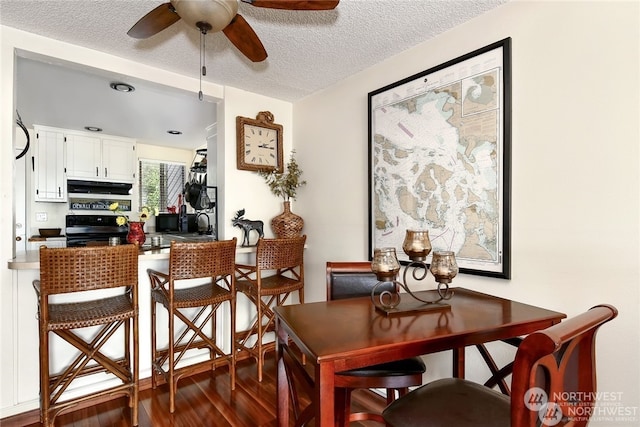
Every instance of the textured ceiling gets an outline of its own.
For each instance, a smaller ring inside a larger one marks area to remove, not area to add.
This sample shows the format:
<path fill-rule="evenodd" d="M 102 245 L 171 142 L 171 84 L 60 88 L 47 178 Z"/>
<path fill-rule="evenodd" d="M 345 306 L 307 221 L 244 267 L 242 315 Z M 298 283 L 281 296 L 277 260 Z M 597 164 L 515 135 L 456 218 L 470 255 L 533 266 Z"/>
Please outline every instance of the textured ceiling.
<path fill-rule="evenodd" d="M 498 6 L 509 0 L 341 0 L 337 8 L 330 11 L 289 11 L 256 8 L 240 1 L 238 13 L 244 17 L 262 40 L 269 57 L 261 63 L 252 63 L 239 53 L 221 32 L 206 35 L 206 63 L 208 72 L 205 80 L 292 102 L 320 90 Z M 199 32 L 180 21 L 147 40 L 138 40 L 128 37 L 126 33 L 137 20 L 164 1 L 144 0 L 0 0 L 0 24 L 31 32 L 50 38 L 97 50 L 188 76 L 199 77 Z"/>

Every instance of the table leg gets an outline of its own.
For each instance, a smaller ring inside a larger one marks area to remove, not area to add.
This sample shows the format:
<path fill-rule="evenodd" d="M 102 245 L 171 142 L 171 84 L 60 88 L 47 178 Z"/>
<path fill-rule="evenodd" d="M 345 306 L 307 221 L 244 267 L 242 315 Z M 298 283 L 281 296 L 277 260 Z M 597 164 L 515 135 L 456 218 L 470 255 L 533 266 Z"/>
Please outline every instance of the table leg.
<path fill-rule="evenodd" d="M 315 426 L 320 427 L 334 427 L 335 415 L 335 371 L 332 363 L 320 363 L 316 366 L 315 373 L 316 377 L 315 386 L 316 401 L 318 402 L 316 409 L 316 421 Z"/>
<path fill-rule="evenodd" d="M 465 346 L 460 348 L 455 348 L 452 350 L 453 356 L 453 378 L 460 378 L 465 379 Z"/>
<path fill-rule="evenodd" d="M 284 360 L 282 345 L 288 345 L 288 333 L 282 328 L 277 326 L 276 354 L 277 366 L 277 424 L 281 427 L 289 427 L 289 415 L 290 411 L 289 404 L 290 403 L 287 373 Z M 277 318 L 275 322 L 279 322 Z"/>
<path fill-rule="evenodd" d="M 349 423 L 348 417 L 345 417 L 345 412 L 347 392 L 345 388 L 340 387 L 334 390 L 335 394 L 335 403 L 334 407 L 335 415 L 335 427 L 348 427 Z"/>

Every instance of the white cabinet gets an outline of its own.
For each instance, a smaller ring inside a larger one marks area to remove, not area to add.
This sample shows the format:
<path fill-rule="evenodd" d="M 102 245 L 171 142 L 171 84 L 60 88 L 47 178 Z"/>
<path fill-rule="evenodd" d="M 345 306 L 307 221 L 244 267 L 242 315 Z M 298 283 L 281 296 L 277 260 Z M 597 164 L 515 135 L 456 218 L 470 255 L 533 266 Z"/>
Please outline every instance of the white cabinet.
<path fill-rule="evenodd" d="M 79 134 L 66 134 L 66 140 L 67 177 L 77 179 L 105 180 L 123 182 L 135 182 L 136 173 L 135 141 L 111 137 L 102 138 Z"/>
<path fill-rule="evenodd" d="M 33 280 L 39 279 L 39 270 L 19 270 L 16 275 L 17 279 L 13 282 L 12 296 L 14 305 L 11 326 L 12 347 L 14 351 L 15 387 L 15 399 L 18 404 L 27 404 L 38 400 L 39 378 L 38 372 L 39 358 L 38 352 L 39 340 L 37 311 L 38 299 L 32 285 Z"/>
<path fill-rule="evenodd" d="M 129 140 L 108 138 L 102 139 L 102 152 L 103 170 L 105 174 L 105 178 L 116 181 L 123 182 L 134 182 L 136 175 L 136 166 L 135 143 Z"/>
<path fill-rule="evenodd" d="M 67 175 L 69 178 L 90 179 L 95 179 L 101 177 L 100 173 L 102 152 L 100 138 L 88 136 L 72 134 L 66 134 L 66 145 Z"/>
<path fill-rule="evenodd" d="M 64 133 L 56 131 L 34 126 L 34 129 L 36 133 L 34 155 L 32 159 L 32 166 L 34 174 L 35 201 L 58 202 L 67 202 L 67 194 L 65 170 L 65 154 Z"/>

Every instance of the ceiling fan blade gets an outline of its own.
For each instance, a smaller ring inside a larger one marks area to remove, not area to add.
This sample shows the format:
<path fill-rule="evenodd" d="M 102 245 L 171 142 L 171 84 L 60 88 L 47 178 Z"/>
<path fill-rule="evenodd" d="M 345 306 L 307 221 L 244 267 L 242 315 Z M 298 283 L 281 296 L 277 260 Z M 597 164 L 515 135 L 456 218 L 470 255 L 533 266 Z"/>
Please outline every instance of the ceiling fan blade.
<path fill-rule="evenodd" d="M 340 0 L 241 0 L 256 7 L 279 9 L 296 10 L 327 10 L 334 9 L 338 4 Z"/>
<path fill-rule="evenodd" d="M 254 31 L 244 18 L 240 15 L 236 14 L 232 21 L 222 30 L 227 37 L 234 45 L 238 49 L 249 59 L 254 62 L 261 62 L 267 58 L 267 53 L 262 43 Z"/>
<path fill-rule="evenodd" d="M 148 13 L 137 22 L 131 28 L 127 33 L 131 37 L 139 39 L 144 39 L 154 35 L 180 20 L 180 16 L 175 11 L 171 3 L 164 3 Z"/>

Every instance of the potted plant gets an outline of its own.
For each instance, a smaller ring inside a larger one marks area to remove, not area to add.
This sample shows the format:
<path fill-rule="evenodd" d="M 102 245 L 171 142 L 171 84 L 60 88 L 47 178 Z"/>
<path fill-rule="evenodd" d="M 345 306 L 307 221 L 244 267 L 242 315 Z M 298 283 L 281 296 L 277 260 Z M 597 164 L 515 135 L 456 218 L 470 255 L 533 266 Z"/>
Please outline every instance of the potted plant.
<path fill-rule="evenodd" d="M 284 209 L 283 213 L 273 218 L 271 224 L 276 237 L 281 238 L 294 237 L 300 235 L 304 222 L 301 217 L 291 212 L 290 205 L 290 200 L 295 200 L 298 189 L 307 184 L 301 177 L 303 172 L 295 158 L 295 150 L 292 150 L 289 161 L 286 166 L 285 171 L 279 172 L 275 170 L 271 171 L 261 171 L 259 173 L 265 180 L 271 191 L 275 196 L 283 198 L 284 205 Z"/>

